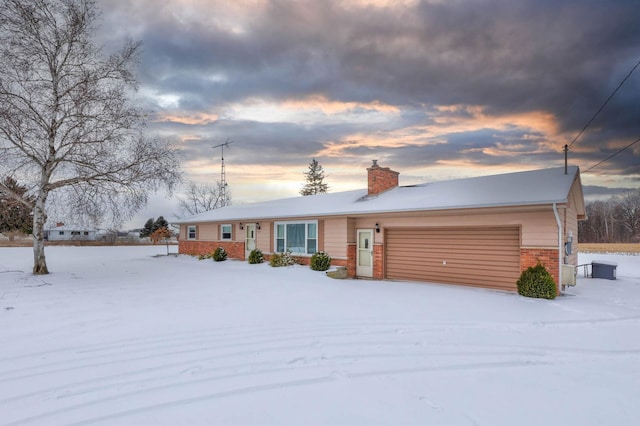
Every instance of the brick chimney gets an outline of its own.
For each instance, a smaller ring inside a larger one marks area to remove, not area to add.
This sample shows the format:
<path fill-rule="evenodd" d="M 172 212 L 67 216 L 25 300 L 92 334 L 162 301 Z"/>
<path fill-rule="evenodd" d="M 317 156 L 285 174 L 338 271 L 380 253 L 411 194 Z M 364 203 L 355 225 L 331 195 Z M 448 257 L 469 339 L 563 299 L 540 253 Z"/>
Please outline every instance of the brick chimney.
<path fill-rule="evenodd" d="M 377 164 L 377 160 L 373 160 L 373 163 L 371 167 L 367 169 L 368 173 L 368 195 L 375 195 L 383 192 L 387 190 L 398 186 L 398 180 L 399 172 L 397 172 L 385 167 L 381 167 Z"/>
<path fill-rule="evenodd" d="M 57 222 L 56 225 L 56 227 L 60 227 L 64 226 L 64 223 L 62 222 Z"/>

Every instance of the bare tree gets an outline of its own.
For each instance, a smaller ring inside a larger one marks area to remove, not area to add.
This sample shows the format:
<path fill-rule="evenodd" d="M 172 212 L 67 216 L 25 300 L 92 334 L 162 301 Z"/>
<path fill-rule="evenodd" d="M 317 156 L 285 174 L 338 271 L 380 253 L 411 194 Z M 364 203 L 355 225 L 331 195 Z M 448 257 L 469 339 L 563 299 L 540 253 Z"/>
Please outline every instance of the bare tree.
<path fill-rule="evenodd" d="M 625 239 L 630 242 L 636 242 L 640 237 L 640 190 L 633 191 L 628 191 L 618 198 L 616 200 L 615 214 L 616 219 L 626 237 Z"/>
<path fill-rule="evenodd" d="M 200 184 L 193 182 L 189 182 L 186 193 L 183 197 L 178 197 L 180 214 L 182 216 L 191 216 L 208 211 L 223 207 L 231 204 L 231 195 L 227 187 L 225 202 L 222 201 L 222 186 L 221 182 L 217 182 L 213 185 L 209 184 Z"/>
<path fill-rule="evenodd" d="M 140 43 L 127 42 L 118 53 L 106 57 L 92 39 L 98 12 L 95 0 L 0 0 L 0 149 L 0 177 L 11 175 L 27 185 L 33 197 L 34 274 L 48 274 L 44 250 L 43 230 L 51 200 L 64 199 L 69 208 L 97 218 L 110 214 L 113 220 L 123 220 L 146 203 L 149 192 L 164 186 L 170 190 L 180 177 L 176 151 L 165 141 L 144 136 L 144 113 L 131 104 L 130 99 L 137 88 L 137 81 L 133 71 L 140 48 Z"/>

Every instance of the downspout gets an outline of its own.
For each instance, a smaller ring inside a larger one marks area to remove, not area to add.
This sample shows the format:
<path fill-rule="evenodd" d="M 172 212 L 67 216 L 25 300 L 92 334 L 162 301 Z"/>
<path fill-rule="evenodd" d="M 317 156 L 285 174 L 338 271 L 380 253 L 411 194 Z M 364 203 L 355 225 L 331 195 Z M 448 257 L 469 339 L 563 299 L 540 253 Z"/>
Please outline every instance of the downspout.
<path fill-rule="evenodd" d="M 562 267 L 563 261 L 561 261 L 563 252 L 562 253 L 563 245 L 563 231 L 562 226 L 557 209 L 557 205 L 554 201 L 553 206 L 553 210 L 556 221 L 558 228 L 558 276 L 559 280 L 558 285 L 558 292 L 561 293 L 562 284 L 561 286 L 562 280 Z"/>

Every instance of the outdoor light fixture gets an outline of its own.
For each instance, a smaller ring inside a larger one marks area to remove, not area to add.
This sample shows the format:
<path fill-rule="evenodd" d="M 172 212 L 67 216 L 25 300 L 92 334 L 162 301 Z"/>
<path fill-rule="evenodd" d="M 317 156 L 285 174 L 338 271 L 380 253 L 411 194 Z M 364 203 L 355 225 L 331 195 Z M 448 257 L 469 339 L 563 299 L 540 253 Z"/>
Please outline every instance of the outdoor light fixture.
<path fill-rule="evenodd" d="M 259 222 L 256 222 L 256 226 L 257 230 L 260 230 L 261 229 L 260 224 Z"/>
<path fill-rule="evenodd" d="M 375 225 L 375 229 L 376 233 L 380 233 L 380 227 L 379 223 L 376 223 Z"/>
<path fill-rule="evenodd" d="M 244 227 L 243 223 L 239 223 L 239 227 L 241 231 L 242 229 L 243 231 Z"/>

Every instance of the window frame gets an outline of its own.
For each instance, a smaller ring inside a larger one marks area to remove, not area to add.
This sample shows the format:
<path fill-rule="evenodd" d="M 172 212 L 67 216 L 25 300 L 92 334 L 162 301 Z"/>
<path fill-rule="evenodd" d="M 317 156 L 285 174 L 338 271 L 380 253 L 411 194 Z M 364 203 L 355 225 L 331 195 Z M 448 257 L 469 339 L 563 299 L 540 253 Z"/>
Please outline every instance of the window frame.
<path fill-rule="evenodd" d="M 233 239 L 233 225 L 231 224 L 221 224 L 220 227 L 220 240 L 228 241 Z M 225 234 L 224 230 L 225 226 L 229 228 L 228 237 L 225 238 Z"/>
<path fill-rule="evenodd" d="M 291 251 L 291 254 L 297 256 L 311 256 L 320 250 L 318 246 L 319 239 L 318 236 L 319 231 L 318 220 L 302 220 L 298 221 L 278 221 L 274 222 L 274 245 L 273 247 L 274 253 L 284 253 L 288 248 L 287 225 L 304 225 L 304 252 L 295 252 Z M 315 236 L 310 236 L 310 224 L 315 228 Z M 279 251 L 279 240 L 283 241 L 280 245 L 283 251 Z M 283 230 L 282 236 L 279 238 L 279 229 Z M 310 247 L 310 241 L 314 242 L 313 247 Z M 312 252 L 308 251 L 313 248 Z"/>
<path fill-rule="evenodd" d="M 186 234 L 187 240 L 196 240 L 197 238 L 197 225 L 188 225 L 186 228 Z M 191 236 L 191 232 L 193 229 L 193 237 Z"/>

